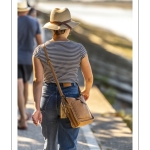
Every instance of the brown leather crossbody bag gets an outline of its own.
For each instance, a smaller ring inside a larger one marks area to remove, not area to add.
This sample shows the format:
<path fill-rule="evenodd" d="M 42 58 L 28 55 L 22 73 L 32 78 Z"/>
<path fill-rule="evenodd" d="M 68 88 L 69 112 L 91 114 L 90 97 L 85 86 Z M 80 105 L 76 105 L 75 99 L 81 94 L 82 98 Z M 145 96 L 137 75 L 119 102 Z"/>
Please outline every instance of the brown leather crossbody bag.
<path fill-rule="evenodd" d="M 82 95 L 78 84 L 77 83 L 80 92 L 80 96 L 78 98 L 70 97 L 66 97 L 63 93 L 61 89 L 60 85 L 56 76 L 54 69 L 52 65 L 49 57 L 47 52 L 45 44 L 44 45 L 44 50 L 46 57 L 48 65 L 49 65 L 56 83 L 61 97 L 60 114 L 60 118 L 64 118 L 68 117 L 70 121 L 72 128 L 76 128 L 89 124 L 93 122 L 94 118 L 88 107 L 84 98 Z"/>

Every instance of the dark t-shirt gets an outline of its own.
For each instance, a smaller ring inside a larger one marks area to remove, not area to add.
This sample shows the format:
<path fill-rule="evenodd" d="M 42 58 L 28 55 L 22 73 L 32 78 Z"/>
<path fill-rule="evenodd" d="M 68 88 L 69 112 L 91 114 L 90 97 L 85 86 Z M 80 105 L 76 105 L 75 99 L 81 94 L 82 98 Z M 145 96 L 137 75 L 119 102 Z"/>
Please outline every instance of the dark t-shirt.
<path fill-rule="evenodd" d="M 28 16 L 22 16 L 18 17 L 18 64 L 30 64 L 28 65 L 32 64 L 32 57 L 33 51 L 35 47 L 35 38 L 36 34 L 40 34 L 41 33 L 39 24 L 37 19 L 27 15 Z"/>

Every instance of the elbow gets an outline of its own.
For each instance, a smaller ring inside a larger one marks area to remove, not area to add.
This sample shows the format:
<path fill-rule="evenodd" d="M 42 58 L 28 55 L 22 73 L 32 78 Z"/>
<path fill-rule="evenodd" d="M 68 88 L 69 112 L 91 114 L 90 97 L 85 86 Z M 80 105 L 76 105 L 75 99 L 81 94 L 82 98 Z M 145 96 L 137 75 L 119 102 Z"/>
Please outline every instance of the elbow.
<path fill-rule="evenodd" d="M 38 84 L 42 84 L 43 82 L 43 80 L 39 79 L 38 80 L 37 78 L 33 80 L 33 84 L 37 85 Z"/>
<path fill-rule="evenodd" d="M 93 75 L 90 76 L 86 78 L 85 77 L 86 82 L 93 83 Z"/>

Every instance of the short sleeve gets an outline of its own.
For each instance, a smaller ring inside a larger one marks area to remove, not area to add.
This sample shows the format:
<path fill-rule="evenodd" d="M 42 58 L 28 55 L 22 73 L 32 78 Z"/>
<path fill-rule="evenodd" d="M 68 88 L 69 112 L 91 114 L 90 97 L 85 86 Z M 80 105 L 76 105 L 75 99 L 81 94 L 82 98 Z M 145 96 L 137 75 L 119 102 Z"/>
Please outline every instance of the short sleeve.
<path fill-rule="evenodd" d="M 37 27 L 36 34 L 41 34 L 40 26 L 38 20 L 37 22 Z"/>
<path fill-rule="evenodd" d="M 41 51 L 42 49 L 40 45 L 39 45 L 34 49 L 33 53 L 33 57 L 34 55 L 35 57 L 40 59 L 41 55 Z"/>
<path fill-rule="evenodd" d="M 81 60 L 82 59 L 86 56 L 87 52 L 84 46 L 82 44 L 81 46 L 81 54 L 80 52 L 81 56 Z"/>

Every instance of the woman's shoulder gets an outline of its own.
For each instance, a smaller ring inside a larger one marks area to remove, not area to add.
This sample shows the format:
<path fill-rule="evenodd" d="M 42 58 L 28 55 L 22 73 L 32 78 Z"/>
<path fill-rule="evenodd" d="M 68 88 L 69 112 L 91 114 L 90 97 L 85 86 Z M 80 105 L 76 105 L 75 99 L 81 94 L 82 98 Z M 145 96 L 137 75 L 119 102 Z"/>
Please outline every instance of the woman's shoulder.
<path fill-rule="evenodd" d="M 35 49 L 40 50 L 44 48 L 44 44 L 41 44 L 37 45 Z"/>
<path fill-rule="evenodd" d="M 70 40 L 70 42 L 74 45 L 75 45 L 79 47 L 83 47 L 84 46 L 80 43 L 75 41 Z"/>
<path fill-rule="evenodd" d="M 35 56 L 40 54 L 43 49 L 44 46 L 45 45 L 41 44 L 39 45 L 34 49 L 33 54 Z"/>

